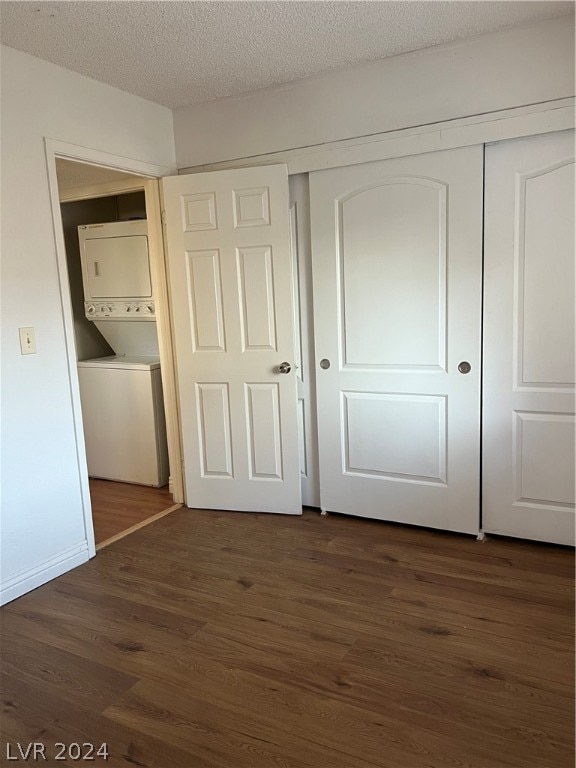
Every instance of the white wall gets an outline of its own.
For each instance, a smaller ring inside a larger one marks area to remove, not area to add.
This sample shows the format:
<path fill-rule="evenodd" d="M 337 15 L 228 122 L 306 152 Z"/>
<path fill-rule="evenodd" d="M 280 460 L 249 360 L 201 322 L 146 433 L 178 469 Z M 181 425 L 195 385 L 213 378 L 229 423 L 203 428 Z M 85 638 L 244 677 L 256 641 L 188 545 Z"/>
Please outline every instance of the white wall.
<path fill-rule="evenodd" d="M 6 600 L 79 562 L 87 556 L 63 323 L 43 138 L 47 137 L 154 164 L 174 167 L 173 123 L 170 110 L 14 50 L 1 47 L 2 272 L 1 287 L 2 411 L 1 524 L 2 544 L 1 578 Z M 38 351 L 37 355 L 20 356 L 18 327 L 35 326 Z"/>
<path fill-rule="evenodd" d="M 174 115 L 177 161 L 178 169 L 399 129 L 572 96 L 574 92 L 574 18 L 565 16 L 547 22 L 498 32 L 325 74 L 277 87 L 177 110 Z"/>

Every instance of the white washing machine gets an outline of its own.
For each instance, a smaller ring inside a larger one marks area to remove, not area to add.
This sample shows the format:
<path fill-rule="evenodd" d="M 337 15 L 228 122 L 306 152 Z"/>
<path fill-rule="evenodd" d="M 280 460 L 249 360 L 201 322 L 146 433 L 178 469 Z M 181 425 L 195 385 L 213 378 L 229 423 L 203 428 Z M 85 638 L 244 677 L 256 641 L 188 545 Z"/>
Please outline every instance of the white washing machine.
<path fill-rule="evenodd" d="M 117 355 L 110 357 L 79 361 L 78 370 L 89 476 L 93 477 L 160 487 L 168 483 L 169 467 L 159 358 L 154 356 Z"/>

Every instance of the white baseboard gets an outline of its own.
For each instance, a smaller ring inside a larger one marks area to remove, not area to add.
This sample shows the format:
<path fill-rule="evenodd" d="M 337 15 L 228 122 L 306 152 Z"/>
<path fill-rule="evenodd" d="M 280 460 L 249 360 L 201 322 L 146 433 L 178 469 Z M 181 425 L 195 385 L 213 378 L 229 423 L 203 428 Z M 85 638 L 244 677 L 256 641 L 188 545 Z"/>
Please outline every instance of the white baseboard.
<path fill-rule="evenodd" d="M 85 540 L 73 546 L 68 548 L 57 555 L 32 568 L 20 572 L 11 577 L 0 584 L 0 605 L 3 605 L 21 596 L 72 569 L 88 561 L 89 557 L 87 540 Z"/>

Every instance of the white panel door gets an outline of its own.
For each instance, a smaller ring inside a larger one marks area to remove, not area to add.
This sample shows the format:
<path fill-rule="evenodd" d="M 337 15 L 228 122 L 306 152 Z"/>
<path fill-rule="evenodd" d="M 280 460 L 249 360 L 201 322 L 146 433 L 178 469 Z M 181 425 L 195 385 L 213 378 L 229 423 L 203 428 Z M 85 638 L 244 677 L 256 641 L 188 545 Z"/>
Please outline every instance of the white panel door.
<path fill-rule="evenodd" d="M 574 544 L 575 394 L 574 151 L 574 131 L 570 131 L 502 143 L 486 148 L 485 293 L 483 471 L 483 529 L 490 532 L 566 544 Z"/>
<path fill-rule="evenodd" d="M 189 507 L 301 514 L 301 503 L 292 304 L 292 285 L 287 170 L 285 165 L 169 177 L 162 180 L 165 211 L 168 267 L 172 307 L 185 471 L 186 502 Z M 289 373 L 280 373 L 281 363 L 288 363 Z"/>
<path fill-rule="evenodd" d="M 471 533 L 479 530 L 480 404 L 480 355 L 483 164 L 483 147 L 471 147 L 312 173 L 310 178 L 321 502 L 325 510 Z M 459 363 L 469 363 L 469 373 L 458 372 Z"/>

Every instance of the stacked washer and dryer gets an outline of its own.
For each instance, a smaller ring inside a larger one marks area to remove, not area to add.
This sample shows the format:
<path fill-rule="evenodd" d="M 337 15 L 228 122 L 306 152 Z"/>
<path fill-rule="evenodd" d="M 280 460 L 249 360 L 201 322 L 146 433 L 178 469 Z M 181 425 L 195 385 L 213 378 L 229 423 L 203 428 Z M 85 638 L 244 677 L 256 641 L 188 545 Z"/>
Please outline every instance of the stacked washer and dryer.
<path fill-rule="evenodd" d="M 169 472 L 159 353 L 148 249 L 147 221 L 135 220 L 101 224 L 83 225 L 78 228 L 86 317 L 93 322 L 116 354 L 112 356 L 79 361 L 78 370 L 89 476 L 159 487 L 167 485 Z"/>

